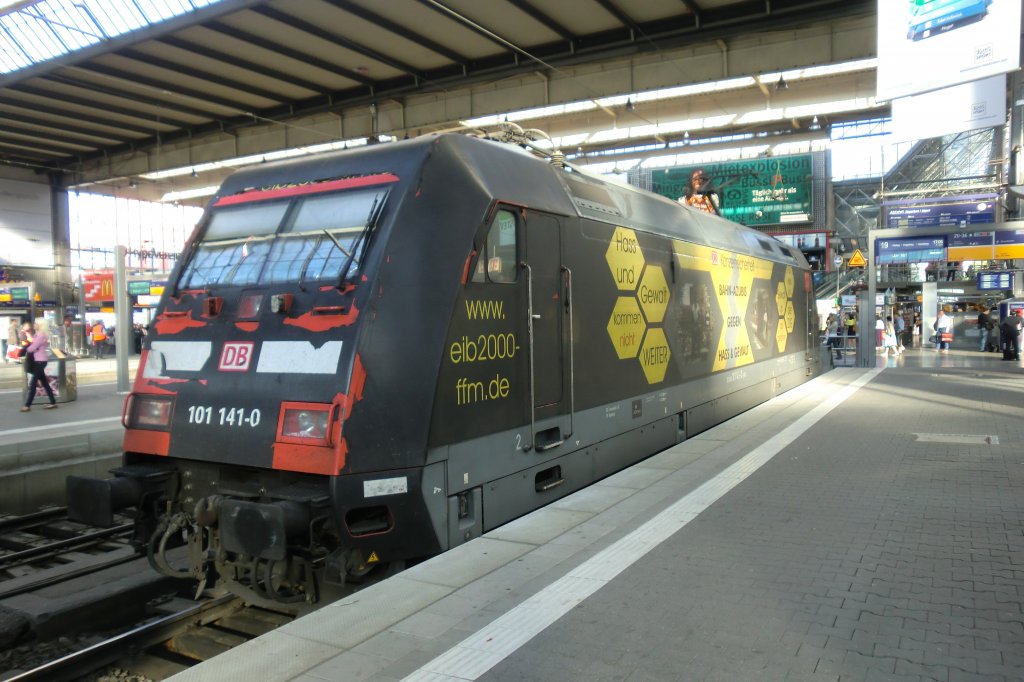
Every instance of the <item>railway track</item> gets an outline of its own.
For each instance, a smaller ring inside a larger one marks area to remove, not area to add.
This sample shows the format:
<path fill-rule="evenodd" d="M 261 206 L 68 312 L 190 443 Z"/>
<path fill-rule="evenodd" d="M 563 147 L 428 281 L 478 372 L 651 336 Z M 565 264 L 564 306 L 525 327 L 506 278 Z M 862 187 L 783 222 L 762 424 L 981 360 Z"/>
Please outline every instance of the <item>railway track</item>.
<path fill-rule="evenodd" d="M 120 674 L 141 675 L 154 680 L 162 679 L 294 620 L 294 615 L 247 605 L 235 595 L 222 595 L 197 602 L 181 599 L 172 599 L 157 608 L 165 613 L 150 621 L 34 668 L 18 672 L 6 682 L 60 682 L 86 679 L 113 665 Z"/>
<path fill-rule="evenodd" d="M 70 579 L 94 573 L 138 558 L 140 554 L 130 543 L 132 524 L 126 520 L 110 528 L 98 529 L 69 521 L 64 507 L 52 507 L 36 512 L 19 516 L 0 517 L 0 600 L 32 591 Z"/>

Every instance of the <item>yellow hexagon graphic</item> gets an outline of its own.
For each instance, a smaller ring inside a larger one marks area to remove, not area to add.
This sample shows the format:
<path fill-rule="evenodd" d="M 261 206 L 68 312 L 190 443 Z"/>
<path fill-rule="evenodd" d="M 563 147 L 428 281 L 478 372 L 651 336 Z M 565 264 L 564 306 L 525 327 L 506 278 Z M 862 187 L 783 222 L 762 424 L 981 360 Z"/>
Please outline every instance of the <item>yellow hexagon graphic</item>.
<path fill-rule="evenodd" d="M 792 267 L 787 267 L 784 277 L 784 281 L 787 294 L 787 297 L 792 297 L 794 290 L 794 276 Z"/>
<path fill-rule="evenodd" d="M 620 296 L 617 300 L 607 326 L 608 334 L 620 360 L 637 357 L 645 328 L 644 318 L 635 297 Z"/>
<path fill-rule="evenodd" d="M 792 301 L 787 301 L 785 316 L 784 315 L 786 329 L 788 333 L 792 333 L 794 328 L 795 320 L 795 310 Z"/>
<path fill-rule="evenodd" d="M 606 259 L 617 287 L 621 291 L 635 291 L 641 275 L 645 261 L 636 234 L 633 230 L 619 226 L 615 230 L 606 253 Z"/>
<path fill-rule="evenodd" d="M 788 335 L 785 320 L 779 319 L 777 327 L 776 338 L 777 346 L 780 353 L 785 351 Z"/>
<path fill-rule="evenodd" d="M 778 314 L 781 318 L 785 311 L 785 306 L 788 298 L 785 287 L 784 282 L 778 282 L 777 291 L 775 299 L 776 301 Z"/>
<path fill-rule="evenodd" d="M 660 328 L 651 328 L 647 332 L 639 355 L 639 359 L 648 383 L 655 384 L 663 381 L 666 373 L 671 353 L 664 331 Z"/>
<path fill-rule="evenodd" d="M 652 265 L 644 270 L 637 293 L 637 296 L 648 323 L 662 323 L 668 306 L 670 294 L 668 285 L 661 267 Z"/>

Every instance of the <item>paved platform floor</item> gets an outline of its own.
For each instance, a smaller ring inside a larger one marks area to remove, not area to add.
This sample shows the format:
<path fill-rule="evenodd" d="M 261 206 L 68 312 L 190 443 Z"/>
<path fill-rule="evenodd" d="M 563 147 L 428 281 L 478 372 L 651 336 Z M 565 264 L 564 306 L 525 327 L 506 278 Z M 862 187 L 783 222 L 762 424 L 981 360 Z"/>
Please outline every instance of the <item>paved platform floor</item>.
<path fill-rule="evenodd" d="M 77 400 L 61 402 L 55 410 L 42 409 L 47 398 L 37 398 L 30 413 L 18 411 L 23 404 L 22 384 L 26 379 L 20 363 L 0 363 L 0 513 L 21 514 L 44 506 L 64 504 L 64 479 L 67 474 L 106 477 L 107 471 L 119 462 L 123 438 L 121 415 L 124 398 L 117 390 L 117 366 L 114 358 L 100 360 L 86 359 L 76 361 Z M 134 378 L 139 356 L 129 359 L 129 376 Z"/>
<path fill-rule="evenodd" d="M 872 369 L 841 368 L 548 507 L 172 678 L 177 681 L 515 680 L 1024 680 L 1024 371 L 1020 362 L 1002 362 L 996 354 L 923 350 L 885 359 Z"/>

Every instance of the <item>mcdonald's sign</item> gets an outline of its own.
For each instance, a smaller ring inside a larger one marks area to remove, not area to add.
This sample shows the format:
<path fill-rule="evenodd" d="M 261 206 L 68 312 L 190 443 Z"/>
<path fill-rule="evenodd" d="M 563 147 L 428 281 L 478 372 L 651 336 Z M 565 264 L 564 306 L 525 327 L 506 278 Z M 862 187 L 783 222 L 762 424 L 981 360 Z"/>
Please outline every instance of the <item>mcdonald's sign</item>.
<path fill-rule="evenodd" d="M 83 274 L 84 300 L 87 303 L 98 303 L 114 300 L 114 273 L 111 271 L 94 271 Z"/>

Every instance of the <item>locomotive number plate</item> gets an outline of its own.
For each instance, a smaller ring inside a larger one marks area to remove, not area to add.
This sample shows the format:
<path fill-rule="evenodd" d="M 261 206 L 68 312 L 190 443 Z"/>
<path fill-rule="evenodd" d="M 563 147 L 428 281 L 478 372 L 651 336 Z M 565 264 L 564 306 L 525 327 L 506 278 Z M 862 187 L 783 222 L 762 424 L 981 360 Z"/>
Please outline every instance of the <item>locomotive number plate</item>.
<path fill-rule="evenodd" d="M 261 413 L 259 409 L 232 408 L 228 407 L 215 408 L 210 406 L 202 406 L 194 405 L 188 407 L 188 423 L 192 424 L 220 426 L 225 427 L 257 427 L 261 421 Z"/>

